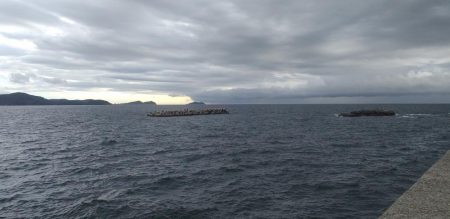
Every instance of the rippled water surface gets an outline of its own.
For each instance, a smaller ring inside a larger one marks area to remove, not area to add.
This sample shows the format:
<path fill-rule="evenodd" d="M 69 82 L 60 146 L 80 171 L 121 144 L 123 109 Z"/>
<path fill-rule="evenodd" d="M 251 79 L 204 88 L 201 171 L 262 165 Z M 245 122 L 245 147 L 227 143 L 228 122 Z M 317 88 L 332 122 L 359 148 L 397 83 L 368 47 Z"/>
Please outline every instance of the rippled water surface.
<path fill-rule="evenodd" d="M 375 218 L 411 185 L 450 147 L 450 105 L 243 105 L 225 106 L 232 114 L 185 117 L 159 118 L 146 117 L 145 113 L 156 108 L 151 106 L 38 106 L 0 107 L 0 217 L 12 218 L 19 217 L 70 218 L 74 217 L 127 218 L 292 218 L 297 217 L 340 218 Z M 334 115 L 338 112 L 381 107 L 397 111 L 398 115 L 394 117 L 341 118 Z M 158 106 L 158 110 L 178 107 Z"/>

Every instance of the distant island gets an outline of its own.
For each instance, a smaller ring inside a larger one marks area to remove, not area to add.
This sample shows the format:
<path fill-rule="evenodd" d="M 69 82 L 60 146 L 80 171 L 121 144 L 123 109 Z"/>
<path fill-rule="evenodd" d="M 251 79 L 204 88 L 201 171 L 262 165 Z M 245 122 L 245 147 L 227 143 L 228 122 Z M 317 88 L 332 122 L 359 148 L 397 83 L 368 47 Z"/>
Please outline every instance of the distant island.
<path fill-rule="evenodd" d="M 56 99 L 47 99 L 42 97 L 31 95 L 26 93 L 16 92 L 18 93 L 4 94 L 0 94 L 0 105 L 110 105 L 109 101 L 99 100 L 90 99 L 84 100 L 78 100 Z"/>
<path fill-rule="evenodd" d="M 349 113 L 340 113 L 339 116 L 344 117 L 352 117 L 371 116 L 394 116 L 397 114 L 393 111 L 389 110 L 381 110 L 376 109 L 372 110 L 365 110 L 353 111 Z"/>
<path fill-rule="evenodd" d="M 134 102 L 124 103 L 125 104 L 130 105 L 134 105 L 145 104 L 158 105 L 153 101 L 149 101 L 145 102 L 139 101 L 132 101 Z"/>
<path fill-rule="evenodd" d="M 199 102 L 195 101 L 188 104 L 189 105 L 207 105 L 203 102 Z"/>

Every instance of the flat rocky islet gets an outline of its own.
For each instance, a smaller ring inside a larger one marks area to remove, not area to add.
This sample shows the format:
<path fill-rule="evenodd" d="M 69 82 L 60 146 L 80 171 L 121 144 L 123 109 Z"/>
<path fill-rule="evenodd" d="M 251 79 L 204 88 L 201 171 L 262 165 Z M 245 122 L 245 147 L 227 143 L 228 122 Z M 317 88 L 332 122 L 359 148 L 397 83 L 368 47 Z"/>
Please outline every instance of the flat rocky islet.
<path fill-rule="evenodd" d="M 213 109 L 193 110 L 185 110 L 165 111 L 159 111 L 148 113 L 147 115 L 151 117 L 173 117 L 186 116 L 205 115 L 224 114 L 229 114 L 228 110 L 221 108 L 223 109 Z"/>
<path fill-rule="evenodd" d="M 394 111 L 390 110 L 380 110 L 374 109 L 376 110 L 366 110 L 352 111 L 348 113 L 340 113 L 339 116 L 342 117 L 352 117 L 371 116 L 395 116 L 396 114 Z"/>

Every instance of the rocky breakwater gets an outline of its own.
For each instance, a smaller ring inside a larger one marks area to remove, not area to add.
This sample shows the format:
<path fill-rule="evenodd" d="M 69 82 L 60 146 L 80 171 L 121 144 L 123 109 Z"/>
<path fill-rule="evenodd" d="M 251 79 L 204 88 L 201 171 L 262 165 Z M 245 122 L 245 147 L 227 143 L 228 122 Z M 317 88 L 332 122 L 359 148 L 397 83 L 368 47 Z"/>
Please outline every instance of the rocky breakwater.
<path fill-rule="evenodd" d="M 220 108 L 222 109 L 212 109 L 192 110 L 188 110 L 188 109 L 176 111 L 160 111 L 148 113 L 147 115 L 153 117 L 166 117 L 185 116 L 203 115 L 222 114 L 229 114 L 229 113 L 226 109 Z"/>
<path fill-rule="evenodd" d="M 394 116 L 397 114 L 393 111 L 389 110 L 361 110 L 357 111 L 353 111 L 348 113 L 340 113 L 339 116 L 344 117 L 352 117 L 371 116 Z"/>

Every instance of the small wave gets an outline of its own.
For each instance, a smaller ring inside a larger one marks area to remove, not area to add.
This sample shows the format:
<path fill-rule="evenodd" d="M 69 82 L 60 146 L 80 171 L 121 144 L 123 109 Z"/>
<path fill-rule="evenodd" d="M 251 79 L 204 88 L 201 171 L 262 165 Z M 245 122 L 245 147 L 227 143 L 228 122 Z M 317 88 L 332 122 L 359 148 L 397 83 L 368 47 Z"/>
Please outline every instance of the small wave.
<path fill-rule="evenodd" d="M 268 142 L 268 143 L 272 145 L 283 144 L 288 144 L 288 142 L 277 140 L 272 140 Z"/>
<path fill-rule="evenodd" d="M 410 151 L 413 149 L 409 147 L 402 147 L 398 149 L 401 151 Z"/>
<path fill-rule="evenodd" d="M 360 186 L 360 183 L 358 182 L 322 182 L 315 185 L 314 186 L 315 191 L 321 191 L 332 190 L 348 188 L 356 188 Z"/>
<path fill-rule="evenodd" d="M 163 149 L 153 152 L 153 155 L 156 155 L 168 153 L 172 152 L 173 150 L 166 149 Z"/>
<path fill-rule="evenodd" d="M 221 170 L 228 173 L 241 172 L 244 170 L 238 167 L 221 167 L 220 170 Z"/>
<path fill-rule="evenodd" d="M 154 184 L 158 190 L 161 189 L 174 189 L 184 185 L 183 181 L 185 181 L 186 177 L 184 176 L 172 176 L 174 177 L 167 176 L 169 177 L 164 177 L 154 182 Z"/>
<path fill-rule="evenodd" d="M 11 177 L 13 175 L 7 174 L 9 173 L 0 172 L 0 178 L 2 179 L 6 179 Z"/>
<path fill-rule="evenodd" d="M 277 153 L 277 151 L 272 149 L 264 149 L 260 151 L 259 154 L 273 154 Z"/>
<path fill-rule="evenodd" d="M 1 197 L 0 199 L 0 203 L 6 203 L 10 202 L 14 200 L 16 200 L 21 197 L 23 196 L 20 194 L 14 193 L 13 195 L 5 197 Z"/>
<path fill-rule="evenodd" d="M 36 139 L 32 140 L 26 140 L 20 143 L 25 144 L 34 143 L 39 141 L 39 139 Z"/>
<path fill-rule="evenodd" d="M 179 207 L 173 206 L 172 208 L 158 209 L 144 216 L 146 217 L 143 218 L 211 218 L 210 213 L 217 211 L 218 211 L 218 209 L 213 207 L 211 208 L 200 208 L 196 209 L 192 208 Z"/>
<path fill-rule="evenodd" d="M 30 152 L 43 150 L 46 148 L 40 147 L 36 147 L 32 148 L 28 148 L 23 151 L 25 152 L 29 151 Z"/>
<path fill-rule="evenodd" d="M 335 189 L 338 187 L 332 183 L 328 183 L 324 182 L 322 183 L 316 184 L 314 187 L 315 190 L 318 191 L 322 191 Z"/>
<path fill-rule="evenodd" d="M 187 155 L 187 157 L 185 159 L 186 162 L 191 162 L 196 161 L 208 156 L 208 154 L 194 154 L 192 155 Z"/>
<path fill-rule="evenodd" d="M 121 191 L 119 190 L 111 190 L 101 195 L 97 198 L 97 200 L 104 201 L 109 201 L 113 200 L 124 192 Z"/>
<path fill-rule="evenodd" d="M 91 174 L 96 171 L 100 171 L 99 170 L 91 167 L 77 167 L 77 168 L 70 170 L 70 171 L 72 175 L 87 174 L 85 173 Z"/>
<path fill-rule="evenodd" d="M 254 149 L 246 149 L 242 150 L 236 153 L 239 154 L 251 154 L 256 152 L 256 150 Z"/>
<path fill-rule="evenodd" d="M 110 139 L 112 140 L 108 139 L 105 139 L 99 144 L 105 146 L 113 145 L 118 143 L 118 141 L 116 140 Z"/>
<path fill-rule="evenodd" d="M 222 136 L 218 134 L 217 134 L 207 134 L 201 137 L 206 138 L 218 138 Z"/>
<path fill-rule="evenodd" d="M 332 147 L 341 148 L 352 148 L 359 147 L 359 145 L 352 143 L 348 142 L 350 143 L 335 143 L 331 144 Z"/>

